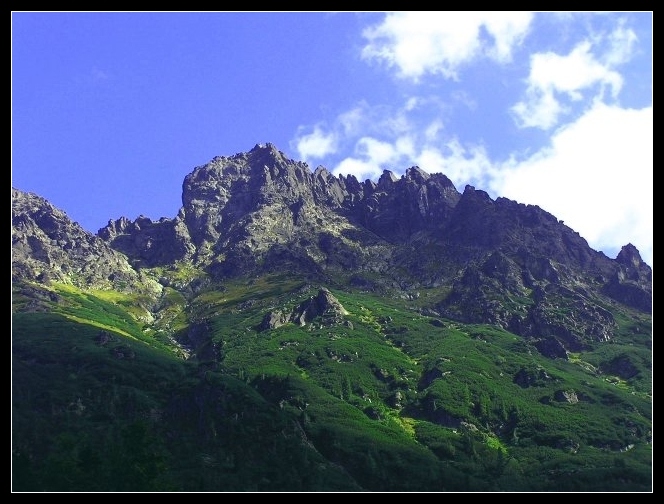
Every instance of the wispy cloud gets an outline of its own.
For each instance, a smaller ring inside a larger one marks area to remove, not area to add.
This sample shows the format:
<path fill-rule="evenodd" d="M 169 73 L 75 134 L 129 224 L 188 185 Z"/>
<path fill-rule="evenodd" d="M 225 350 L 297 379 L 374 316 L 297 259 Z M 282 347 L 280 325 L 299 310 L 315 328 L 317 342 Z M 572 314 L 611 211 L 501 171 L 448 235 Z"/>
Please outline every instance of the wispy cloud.
<path fill-rule="evenodd" d="M 415 141 L 408 133 L 387 140 L 383 140 L 369 136 L 361 137 L 354 142 L 353 155 L 346 157 L 337 163 L 332 170 L 333 174 L 353 174 L 360 180 L 377 178 L 386 168 L 397 173 L 407 167 L 401 166 L 405 163 L 411 163 L 417 156 Z"/>
<path fill-rule="evenodd" d="M 443 145 L 446 132 L 441 118 L 444 114 L 445 105 L 435 98 L 409 97 L 398 107 L 381 105 L 373 107 L 364 101 L 339 114 L 330 124 L 318 123 L 313 129 L 302 127 L 291 143 L 291 147 L 298 152 L 300 158 L 310 163 L 324 159 L 332 163 L 331 169 L 334 174 L 353 174 L 360 180 L 379 176 L 383 170 L 388 169 L 398 172 L 404 170 L 418 160 L 425 152 L 434 150 L 436 145 Z"/>
<path fill-rule="evenodd" d="M 584 92 L 592 92 L 591 100 L 606 99 L 606 89 L 610 90 L 610 95 L 614 100 L 622 88 L 623 78 L 613 67 L 628 61 L 637 38 L 633 31 L 625 28 L 621 25 L 609 34 L 595 35 L 592 40 L 585 40 L 577 44 L 569 54 L 562 56 L 553 52 L 535 53 L 530 58 L 530 70 L 524 99 L 512 107 L 512 111 L 519 126 L 549 129 L 557 124 L 561 115 L 570 111 L 570 103 L 584 99 Z"/>
<path fill-rule="evenodd" d="M 610 33 L 606 38 L 608 42 L 608 46 L 603 58 L 606 65 L 618 65 L 629 61 L 633 54 L 635 45 L 638 39 L 634 31 L 624 26 L 624 22 L 621 22 L 620 26 Z"/>

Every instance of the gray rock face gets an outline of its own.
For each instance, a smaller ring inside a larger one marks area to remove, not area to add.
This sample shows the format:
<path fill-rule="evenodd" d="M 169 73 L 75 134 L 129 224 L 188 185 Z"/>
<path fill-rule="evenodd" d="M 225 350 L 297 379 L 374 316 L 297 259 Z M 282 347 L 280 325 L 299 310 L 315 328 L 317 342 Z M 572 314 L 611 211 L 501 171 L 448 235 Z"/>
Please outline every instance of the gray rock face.
<path fill-rule="evenodd" d="M 99 230 L 97 235 L 105 241 L 114 249 L 124 254 L 131 259 L 134 266 L 143 267 L 152 267 L 172 264 L 178 261 L 190 259 L 195 250 L 187 228 L 179 214 L 175 219 L 162 218 L 157 222 L 142 216 L 132 222 L 123 217 L 114 221 L 110 220 L 107 226 Z"/>
<path fill-rule="evenodd" d="M 425 231 L 433 231 L 450 216 L 452 210 L 459 200 L 460 195 L 450 180 L 442 174 L 429 175 L 418 167 L 410 167 L 399 180 L 391 172 L 386 170 L 375 185 L 365 182 L 363 192 L 348 200 L 347 205 L 356 221 L 377 235 L 391 243 L 403 243 L 409 241 L 414 234 Z"/>
<path fill-rule="evenodd" d="M 185 178 L 183 185 L 183 215 L 192 243 L 196 247 L 195 260 L 203 264 L 211 264 L 213 273 L 224 276 L 243 273 L 262 264 L 269 267 L 279 264 L 293 264 L 303 271 L 318 273 L 330 266 L 363 268 L 371 258 L 384 256 L 387 252 L 385 242 L 366 229 L 353 222 L 347 215 L 354 202 L 364 197 L 363 185 L 352 178 L 334 177 L 322 167 L 312 173 L 306 164 L 288 159 L 272 145 L 268 144 L 231 157 L 217 157 L 206 165 L 197 168 Z M 216 260 L 220 256 L 225 257 L 223 262 Z"/>
<path fill-rule="evenodd" d="M 429 175 L 418 167 L 412 167 L 399 179 L 387 170 L 377 183 L 368 180 L 362 183 L 352 176 L 334 176 L 321 166 L 312 172 L 306 164 L 288 159 L 270 143 L 231 157 L 217 157 L 207 164 L 197 168 L 185 178 L 183 185 L 183 207 L 184 221 L 197 251 L 197 258 L 202 261 L 221 254 L 229 258 L 218 271 L 224 276 L 251 264 L 251 258 L 261 257 L 300 263 L 313 271 L 334 267 L 375 270 L 384 268 L 392 252 L 393 244 L 406 242 L 416 233 L 437 228 L 442 217 L 447 216 L 460 197 L 450 180 L 442 174 Z"/>
<path fill-rule="evenodd" d="M 258 329 L 261 331 L 263 331 L 277 328 L 283 325 L 289 321 L 289 316 L 285 314 L 278 310 L 277 310 L 266 313 Z"/>
<path fill-rule="evenodd" d="M 125 255 L 114 250 L 100 238 L 88 233 L 76 223 L 71 221 L 67 215 L 44 199 L 34 194 L 12 189 L 12 280 L 33 281 L 41 283 L 57 282 L 72 283 L 80 287 L 95 288 L 112 288 L 118 290 L 145 290 L 160 291 L 158 283 L 142 278 L 141 274 L 132 268 Z"/>
<path fill-rule="evenodd" d="M 292 239 L 295 227 L 306 228 L 317 220 L 333 218 L 326 205 L 317 205 L 316 198 L 319 186 L 325 186 L 328 176 L 321 170 L 314 175 L 305 164 L 286 159 L 284 155 L 268 143 L 267 147 L 256 146 L 252 151 L 230 157 L 216 157 L 207 165 L 197 168 L 184 179 L 182 200 L 183 198 L 184 219 L 194 243 L 199 249 L 208 246 L 226 247 L 232 244 L 243 243 L 260 251 L 275 243 L 287 243 Z M 334 202 L 336 196 L 332 191 L 326 203 Z M 261 241 L 250 241 L 257 236 Z"/>

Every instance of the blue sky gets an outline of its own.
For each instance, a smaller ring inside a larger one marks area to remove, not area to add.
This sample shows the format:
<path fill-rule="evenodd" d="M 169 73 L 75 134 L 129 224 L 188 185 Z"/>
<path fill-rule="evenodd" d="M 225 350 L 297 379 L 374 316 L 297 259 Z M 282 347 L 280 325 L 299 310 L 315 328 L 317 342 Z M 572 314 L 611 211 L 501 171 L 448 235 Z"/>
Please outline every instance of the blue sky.
<path fill-rule="evenodd" d="M 292 159 L 306 161 L 312 170 L 321 165 L 336 174 L 354 174 L 359 180 L 376 179 L 387 168 L 399 176 L 411 165 L 447 175 L 461 193 L 467 183 L 488 192 L 492 198 L 503 197 L 543 207 L 578 232 L 595 248 L 614 258 L 623 245 L 633 243 L 652 266 L 653 209 L 652 12 L 588 13 L 471 12 L 135 12 L 12 12 L 12 186 L 45 197 L 92 233 L 117 217 L 175 217 L 180 207 L 183 177 L 215 156 L 230 156 L 270 141 Z"/>

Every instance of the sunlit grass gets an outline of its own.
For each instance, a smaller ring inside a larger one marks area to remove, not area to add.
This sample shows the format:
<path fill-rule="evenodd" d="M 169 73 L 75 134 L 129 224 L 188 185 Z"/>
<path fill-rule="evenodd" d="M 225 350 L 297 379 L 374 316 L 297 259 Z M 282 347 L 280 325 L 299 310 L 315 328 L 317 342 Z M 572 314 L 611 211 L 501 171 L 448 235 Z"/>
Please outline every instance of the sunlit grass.
<path fill-rule="evenodd" d="M 103 324 L 93 320 L 89 319 L 78 317 L 74 315 L 64 313 L 63 316 L 70 320 L 102 329 L 115 333 L 120 334 L 124 336 L 132 339 L 137 340 L 137 338 L 127 332 L 117 328 L 111 325 Z"/>

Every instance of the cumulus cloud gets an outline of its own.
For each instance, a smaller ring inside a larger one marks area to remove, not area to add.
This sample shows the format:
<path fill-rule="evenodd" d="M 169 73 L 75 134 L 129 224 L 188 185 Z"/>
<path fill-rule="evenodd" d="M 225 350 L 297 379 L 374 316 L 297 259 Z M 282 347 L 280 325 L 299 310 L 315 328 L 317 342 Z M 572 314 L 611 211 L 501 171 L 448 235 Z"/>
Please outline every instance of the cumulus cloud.
<path fill-rule="evenodd" d="M 482 23 L 488 32 L 494 39 L 494 45 L 487 45 L 486 51 L 489 57 L 500 62 L 506 62 L 511 60 L 513 47 L 520 44 L 528 31 L 533 15 L 527 12 L 505 12 L 497 11 L 491 13 L 486 17 L 482 16 Z"/>
<path fill-rule="evenodd" d="M 430 100 L 426 100 L 416 97 L 407 98 L 401 107 L 380 106 L 371 106 L 365 101 L 361 101 L 348 110 L 342 112 L 329 124 L 321 122 L 312 127 L 301 126 L 290 144 L 302 160 L 309 162 L 330 157 L 340 150 L 354 150 L 365 159 L 372 159 L 378 162 L 386 161 L 373 152 L 366 152 L 367 149 L 377 149 L 368 139 L 375 138 L 380 141 L 379 137 L 395 139 L 401 138 L 401 147 L 397 150 L 402 151 L 405 147 L 403 143 L 409 132 L 415 128 L 411 119 L 421 108 L 430 107 L 434 110 L 437 105 Z M 441 128 L 441 123 L 438 119 L 429 131 L 430 136 Z"/>
<path fill-rule="evenodd" d="M 611 70 L 597 61 L 590 51 L 591 47 L 590 43 L 584 42 L 575 47 L 569 55 L 562 57 L 552 53 L 536 54 L 532 60 L 529 80 L 531 85 L 544 89 L 552 88 L 560 92 L 569 94 L 572 99 L 580 99 L 581 95 L 578 91 L 597 83 L 610 86 L 613 96 L 617 95 L 622 85 L 622 77 L 616 72 Z"/>
<path fill-rule="evenodd" d="M 627 109 L 596 102 L 593 107 L 574 122 L 562 127 L 552 136 L 550 145 L 527 159 L 519 161 L 513 160 L 503 164 L 490 180 L 490 187 L 493 193 L 524 203 L 536 204 L 553 214 L 586 238 L 592 247 L 613 256 L 617 253 L 616 247 L 630 243 L 638 248 L 644 260 L 652 266 L 653 210 L 653 122 L 652 107 L 641 109 Z"/>
<path fill-rule="evenodd" d="M 332 155 L 319 156 L 330 162 L 328 166 L 335 175 L 354 175 L 358 180 L 377 179 L 386 168 L 398 175 L 404 172 L 407 168 L 416 164 L 429 173 L 444 172 L 459 188 L 468 183 L 482 187 L 486 185 L 492 171 L 492 166 L 484 146 L 480 144 L 462 144 L 458 138 L 446 131 L 441 115 L 445 106 L 434 99 L 426 99 L 422 97 L 410 97 L 399 107 L 394 108 L 383 106 L 372 107 L 363 102 L 340 114 L 331 126 L 326 129 L 319 123 L 312 133 L 298 137 L 293 141 L 301 155 L 308 154 L 310 160 L 312 152 L 322 153 L 324 149 L 311 148 L 325 143 L 319 139 L 333 139 L 339 153 L 349 153 L 336 158 Z"/>
<path fill-rule="evenodd" d="M 351 136 L 361 134 L 364 128 L 366 128 L 371 114 L 367 112 L 370 108 L 368 104 L 363 101 L 351 109 L 340 114 L 337 120 L 341 128 L 344 135 Z"/>
<path fill-rule="evenodd" d="M 396 67 L 399 76 L 416 81 L 425 74 L 439 74 L 448 79 L 456 79 L 460 67 L 476 58 L 485 57 L 501 62 L 510 61 L 513 48 L 521 42 L 527 33 L 533 16 L 527 12 L 397 12 L 387 14 L 381 23 L 364 30 L 363 34 L 368 44 L 363 48 L 362 57 L 367 60 L 375 60 L 385 63 L 389 68 Z"/>
<path fill-rule="evenodd" d="M 376 164 L 383 164 L 391 161 L 395 156 L 396 150 L 392 144 L 369 137 L 364 137 L 359 139 L 356 145 L 356 149 L 364 158 L 369 159 Z"/>

